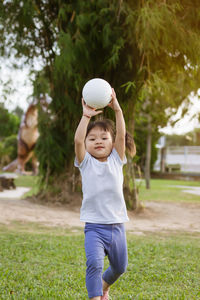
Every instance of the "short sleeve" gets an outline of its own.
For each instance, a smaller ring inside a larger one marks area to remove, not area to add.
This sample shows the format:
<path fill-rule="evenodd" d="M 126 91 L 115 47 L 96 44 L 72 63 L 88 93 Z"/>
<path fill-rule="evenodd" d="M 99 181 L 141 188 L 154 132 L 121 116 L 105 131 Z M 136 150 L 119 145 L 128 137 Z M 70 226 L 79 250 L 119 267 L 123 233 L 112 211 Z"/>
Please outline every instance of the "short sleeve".
<path fill-rule="evenodd" d="M 123 160 L 122 161 L 116 149 L 114 147 L 112 153 L 114 157 L 120 164 L 121 165 L 125 165 L 127 163 L 127 159 L 125 155 Z"/>
<path fill-rule="evenodd" d="M 80 169 L 84 169 L 85 166 L 90 157 L 90 155 L 87 151 L 85 154 L 85 156 L 82 162 L 79 164 L 77 159 L 75 156 L 74 166 L 79 168 Z"/>

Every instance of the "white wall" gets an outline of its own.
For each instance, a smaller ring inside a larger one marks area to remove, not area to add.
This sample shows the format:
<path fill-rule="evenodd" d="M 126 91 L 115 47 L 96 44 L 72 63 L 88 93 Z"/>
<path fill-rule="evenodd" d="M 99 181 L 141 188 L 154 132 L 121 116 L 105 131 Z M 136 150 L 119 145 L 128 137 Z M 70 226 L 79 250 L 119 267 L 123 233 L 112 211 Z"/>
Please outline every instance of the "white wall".
<path fill-rule="evenodd" d="M 168 165 L 179 164 L 181 167 L 181 172 L 189 172 L 200 173 L 200 146 L 176 146 L 172 147 L 167 147 L 166 149 L 166 153 L 165 164 Z M 158 158 L 154 166 L 154 170 L 159 171 L 160 171 L 160 160 L 161 158 L 160 153 L 160 149 L 159 152 Z"/>

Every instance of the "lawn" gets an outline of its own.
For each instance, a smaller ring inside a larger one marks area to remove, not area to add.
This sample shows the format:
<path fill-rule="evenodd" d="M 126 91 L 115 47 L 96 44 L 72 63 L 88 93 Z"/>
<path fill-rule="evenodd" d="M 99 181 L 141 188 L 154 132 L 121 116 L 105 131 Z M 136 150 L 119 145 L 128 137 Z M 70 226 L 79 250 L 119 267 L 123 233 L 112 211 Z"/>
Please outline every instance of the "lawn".
<path fill-rule="evenodd" d="M 177 185 L 188 186 L 194 186 L 200 187 L 200 183 L 197 181 L 185 181 L 173 180 L 155 179 L 151 179 L 151 189 L 149 190 L 146 189 L 144 180 L 137 184 L 139 188 L 139 200 L 143 202 L 148 201 L 162 201 L 183 202 L 187 202 L 200 203 L 200 196 L 187 193 L 184 193 L 181 188 L 176 187 Z M 38 194 L 39 188 L 39 176 L 20 176 L 14 180 L 17 187 L 18 186 L 29 187 L 32 189 L 24 196 L 29 196 Z"/>
<path fill-rule="evenodd" d="M 176 187 L 177 185 L 182 186 L 187 186 L 200 187 L 200 183 L 197 181 L 182 181 L 176 180 L 156 179 L 152 179 L 151 182 L 151 189 L 147 190 L 145 187 L 145 182 L 143 181 L 140 183 L 136 183 L 139 187 L 139 197 L 140 201 L 144 202 L 147 201 L 156 201 L 187 202 L 200 203 L 200 196 L 183 192 L 184 187 L 182 188 Z"/>
<path fill-rule="evenodd" d="M 29 187 L 32 189 L 24 195 L 24 198 L 29 196 L 36 195 L 39 191 L 39 176 L 25 175 L 27 176 L 22 175 L 18 175 L 18 176 L 15 180 L 15 185 L 18 187 Z"/>
<path fill-rule="evenodd" d="M 75 233 L 59 228 L 50 229 L 29 225 L 15 224 L 15 229 L 3 226 L 0 227 L 0 299 L 78 299 L 87 299 L 87 295 L 85 285 L 85 271 L 84 238 L 82 231 Z M 144 237 L 140 237 L 128 234 L 129 264 L 127 271 L 113 286 L 110 293 L 113 300 L 132 299 L 200 299 L 199 284 L 199 277 L 200 271 L 199 258 L 200 243 L 197 235 L 184 235 L 182 234 L 170 236 L 162 235 L 149 235 Z M 105 260 L 105 267 L 109 263 Z"/>
<path fill-rule="evenodd" d="M 15 222 L 9 225 L 0 225 L 0 299 L 14 299 L 18 300 L 25 299 L 70 299 L 74 300 L 87 299 L 87 294 L 85 286 L 85 269 L 84 236 L 82 230 L 78 229 L 67 230 L 63 228 L 45 228 L 35 224 Z M 126 273 L 111 287 L 111 300 L 122 300 L 130 299 L 149 300 L 200 299 L 199 281 L 200 277 L 200 247 L 199 234 L 173 233 L 169 235 L 165 234 L 149 234 L 139 237 L 128 232 L 127 237 L 128 241 L 129 265 Z M 140 201 L 175 201 L 196 202 L 200 201 L 198 196 L 183 193 L 176 185 L 188 185 L 199 186 L 199 182 L 193 182 L 162 180 L 151 180 L 151 190 L 145 190 L 143 183 L 140 189 Z M 28 186 L 32 187 L 31 193 L 37 190 L 37 177 L 26 176 L 20 176 L 16 181 L 17 186 Z M 105 268 L 109 262 L 105 260 Z"/>

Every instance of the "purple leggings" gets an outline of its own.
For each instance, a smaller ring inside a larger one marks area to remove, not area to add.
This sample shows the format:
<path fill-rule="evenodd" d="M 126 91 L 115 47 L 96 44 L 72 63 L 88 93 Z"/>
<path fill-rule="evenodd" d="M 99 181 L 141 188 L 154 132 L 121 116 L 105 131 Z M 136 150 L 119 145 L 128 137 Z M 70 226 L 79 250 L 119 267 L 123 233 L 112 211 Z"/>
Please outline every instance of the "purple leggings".
<path fill-rule="evenodd" d="M 86 263 L 87 267 L 86 274 L 86 285 L 88 293 L 89 298 L 91 298 L 103 295 L 102 282 L 102 273 L 104 265 L 104 258 L 107 254 L 110 264 L 108 268 L 103 274 L 103 280 L 110 285 L 114 283 L 118 279 L 121 274 L 125 272 L 128 262 L 127 248 L 126 237 L 124 226 L 124 224 L 101 224 L 85 223 L 85 249 L 87 261 Z"/>

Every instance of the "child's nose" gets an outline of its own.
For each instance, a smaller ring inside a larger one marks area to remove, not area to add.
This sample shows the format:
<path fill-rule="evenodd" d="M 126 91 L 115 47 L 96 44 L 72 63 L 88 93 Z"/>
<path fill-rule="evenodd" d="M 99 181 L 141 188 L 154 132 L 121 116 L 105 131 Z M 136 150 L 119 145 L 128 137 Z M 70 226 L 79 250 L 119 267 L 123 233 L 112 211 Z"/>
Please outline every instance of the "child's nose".
<path fill-rule="evenodd" d="M 96 141 L 97 143 L 101 143 L 102 141 L 99 137 Z"/>

